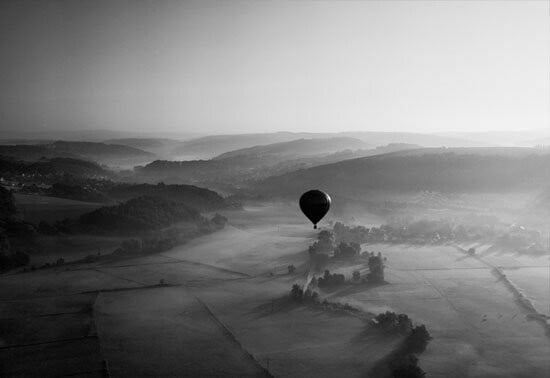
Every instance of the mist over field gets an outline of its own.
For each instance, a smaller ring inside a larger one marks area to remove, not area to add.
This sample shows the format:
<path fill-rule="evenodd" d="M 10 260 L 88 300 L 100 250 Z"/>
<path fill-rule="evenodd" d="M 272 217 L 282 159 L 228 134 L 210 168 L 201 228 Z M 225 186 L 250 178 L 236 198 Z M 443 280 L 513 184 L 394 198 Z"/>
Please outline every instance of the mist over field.
<path fill-rule="evenodd" d="M 542 1 L 472 2 L 376 1 L 354 2 L 137 1 L 39 2 L 25 1 L 0 3 L 0 80 L 4 85 L 0 100 L 0 377 L 326 377 L 415 378 L 549 377 L 550 365 L 550 6 Z"/>

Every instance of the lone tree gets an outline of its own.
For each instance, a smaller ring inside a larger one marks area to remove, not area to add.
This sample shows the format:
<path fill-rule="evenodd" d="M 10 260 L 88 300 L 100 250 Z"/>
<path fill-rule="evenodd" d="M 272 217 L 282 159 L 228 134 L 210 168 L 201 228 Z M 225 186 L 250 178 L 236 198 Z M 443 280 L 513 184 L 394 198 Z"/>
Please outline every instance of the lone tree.
<path fill-rule="evenodd" d="M 369 272 L 367 275 L 367 281 L 373 283 L 379 283 L 384 282 L 384 260 L 380 252 L 375 256 L 372 252 L 368 260 Z"/>
<path fill-rule="evenodd" d="M 302 289 L 298 284 L 294 284 L 292 287 L 290 294 L 290 297 L 292 300 L 301 302 L 303 299 L 303 293 Z"/>
<path fill-rule="evenodd" d="M 354 270 L 356 271 L 353 271 L 352 276 L 353 281 L 357 282 L 360 281 L 360 272 L 358 270 Z"/>
<path fill-rule="evenodd" d="M 292 264 L 290 265 L 288 265 L 288 273 L 290 274 L 294 274 L 296 270 L 296 267 Z"/>

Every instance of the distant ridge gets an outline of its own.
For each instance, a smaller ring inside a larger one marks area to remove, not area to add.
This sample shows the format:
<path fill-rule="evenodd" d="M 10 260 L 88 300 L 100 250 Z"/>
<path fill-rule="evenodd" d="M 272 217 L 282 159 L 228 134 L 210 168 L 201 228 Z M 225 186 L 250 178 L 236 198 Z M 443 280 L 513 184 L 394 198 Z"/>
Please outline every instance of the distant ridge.
<path fill-rule="evenodd" d="M 396 132 L 370 132 L 365 132 L 316 133 L 299 133 L 287 132 L 228 135 L 213 135 L 185 141 L 173 151 L 173 155 L 192 156 L 205 159 L 214 157 L 230 151 L 257 146 L 290 141 L 300 139 L 310 139 L 344 137 L 359 139 L 371 146 L 386 145 L 392 143 L 405 143 L 416 144 L 428 147 L 467 147 L 482 146 L 486 144 L 459 138 L 428 134 Z"/>
<path fill-rule="evenodd" d="M 403 192 L 411 192 L 427 190 L 445 192 L 509 192 L 523 190 L 536 190 L 550 182 L 550 153 L 544 153 L 537 149 L 521 148 L 458 148 L 456 149 L 416 149 L 342 161 L 336 163 L 318 166 L 268 178 L 257 183 L 254 187 L 254 192 L 269 197 L 290 197 L 294 198 L 304 191 L 314 187 L 326 190 L 335 198 L 366 196 L 370 191 Z"/>
<path fill-rule="evenodd" d="M 361 140 L 356 138 L 346 137 L 333 137 L 331 138 L 319 138 L 307 139 L 303 138 L 286 142 L 282 142 L 265 145 L 259 145 L 231 151 L 222 154 L 213 158 L 215 160 L 221 160 L 242 157 L 254 157 L 277 156 L 288 160 L 295 157 L 314 156 L 314 155 L 327 154 L 347 150 L 363 149 L 370 146 Z"/>
<path fill-rule="evenodd" d="M 75 158 L 94 161 L 107 164 L 119 161 L 151 161 L 155 159 L 155 155 L 151 153 L 132 147 L 121 145 L 92 142 L 66 141 L 56 141 L 51 143 L 32 145 L 0 145 L 0 155 L 12 157 L 28 161 L 36 161 L 42 158 L 53 158 L 60 157 Z"/>

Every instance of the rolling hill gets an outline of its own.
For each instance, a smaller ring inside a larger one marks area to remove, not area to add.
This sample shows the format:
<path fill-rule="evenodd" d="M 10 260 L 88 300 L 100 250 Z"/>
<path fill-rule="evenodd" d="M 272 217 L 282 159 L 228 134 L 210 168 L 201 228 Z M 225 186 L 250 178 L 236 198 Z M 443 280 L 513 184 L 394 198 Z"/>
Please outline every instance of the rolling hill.
<path fill-rule="evenodd" d="M 108 177 L 113 174 L 96 163 L 90 161 L 65 157 L 60 157 L 48 159 L 43 159 L 33 162 L 18 160 L 12 157 L 0 157 L 0 174 L 9 176 L 26 175 L 51 176 L 58 176 L 71 175 L 82 178 L 99 177 Z"/>
<path fill-rule="evenodd" d="M 79 226 L 91 231 L 113 234 L 135 234 L 163 228 L 177 222 L 189 222 L 198 223 L 205 220 L 197 210 L 188 207 L 181 203 L 169 201 L 155 197 L 146 196 L 135 198 L 123 203 L 113 206 L 102 207 L 91 212 L 84 214 L 79 217 Z"/>
<path fill-rule="evenodd" d="M 161 198 L 165 200 L 180 203 L 200 211 L 208 211 L 227 208 L 231 205 L 227 201 L 216 192 L 208 189 L 190 185 L 171 185 L 159 184 L 155 185 L 147 184 L 117 184 L 106 190 L 103 193 L 110 198 L 120 201 L 125 201 L 134 198 L 146 196 Z"/>
<path fill-rule="evenodd" d="M 156 156 L 164 158 L 172 158 L 172 150 L 173 150 L 182 144 L 182 142 L 178 140 L 165 138 L 121 138 L 119 139 L 113 139 L 107 140 L 103 143 L 110 144 L 122 145 L 138 149 L 155 154 Z"/>
<path fill-rule="evenodd" d="M 213 160 L 244 159 L 272 159 L 278 161 L 296 159 L 294 158 L 320 155 L 324 155 L 345 150 L 354 150 L 367 148 L 369 145 L 359 139 L 347 137 L 336 137 L 332 138 L 302 139 L 265 145 L 260 145 L 228 152 L 213 158 Z"/>
<path fill-rule="evenodd" d="M 156 161 L 143 167 L 136 167 L 135 171 L 138 178 L 150 182 L 157 182 L 197 184 L 231 192 L 236 188 L 241 188 L 250 182 L 263 179 L 267 177 L 319 165 L 331 163 L 354 158 L 374 155 L 388 152 L 404 150 L 421 147 L 416 145 L 395 143 L 371 149 L 360 148 L 368 145 L 364 142 L 355 138 L 343 137 L 337 138 L 301 139 L 294 141 L 263 145 L 228 152 L 209 160 L 173 161 Z"/>
<path fill-rule="evenodd" d="M 335 198 L 357 198 L 376 191 L 402 193 L 428 190 L 443 192 L 509 192 L 527 190 L 535 190 L 550 181 L 550 154 L 527 148 L 462 148 L 458 149 L 417 149 L 342 161 L 337 163 L 319 166 L 268 178 L 255 184 L 254 191 L 264 197 L 288 197 L 295 198 L 308 189 L 315 188 L 326 190 Z"/>
<path fill-rule="evenodd" d="M 304 133 L 278 132 L 278 133 L 223 135 L 208 136 L 186 141 L 172 151 L 173 156 L 186 157 L 190 159 L 205 159 L 212 158 L 230 151 L 262 145 L 293 141 L 299 139 L 339 138 L 343 137 L 359 139 L 371 146 L 384 145 L 395 143 L 405 143 L 416 144 L 428 147 L 457 147 L 461 146 L 468 147 L 480 146 L 484 144 L 460 138 L 428 134 L 393 132 L 352 132 L 330 133 Z"/>
<path fill-rule="evenodd" d="M 129 164 L 153 160 L 157 157 L 152 153 L 128 146 L 93 142 L 56 141 L 52 143 L 35 145 L 4 145 L 0 146 L 0 155 L 14 157 L 18 159 L 29 161 L 36 161 L 44 157 L 49 158 L 65 157 L 89 160 L 104 164 L 113 165 Z"/>

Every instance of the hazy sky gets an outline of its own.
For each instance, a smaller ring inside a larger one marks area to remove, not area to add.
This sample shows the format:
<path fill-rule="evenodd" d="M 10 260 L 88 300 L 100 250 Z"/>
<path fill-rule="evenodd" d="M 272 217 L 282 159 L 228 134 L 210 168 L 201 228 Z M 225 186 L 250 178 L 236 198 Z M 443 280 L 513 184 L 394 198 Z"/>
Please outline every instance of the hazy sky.
<path fill-rule="evenodd" d="M 0 1 L 0 86 L 0 127 L 5 130 L 66 129 L 99 129 L 186 132 L 244 132 L 285 130 L 318 131 L 370 130 L 429 131 L 541 129 L 550 127 L 550 22 L 549 1 L 377 1 L 289 2 L 273 1 L 251 2 L 225 1 L 214 2 L 154 1 L 4 1 Z"/>

